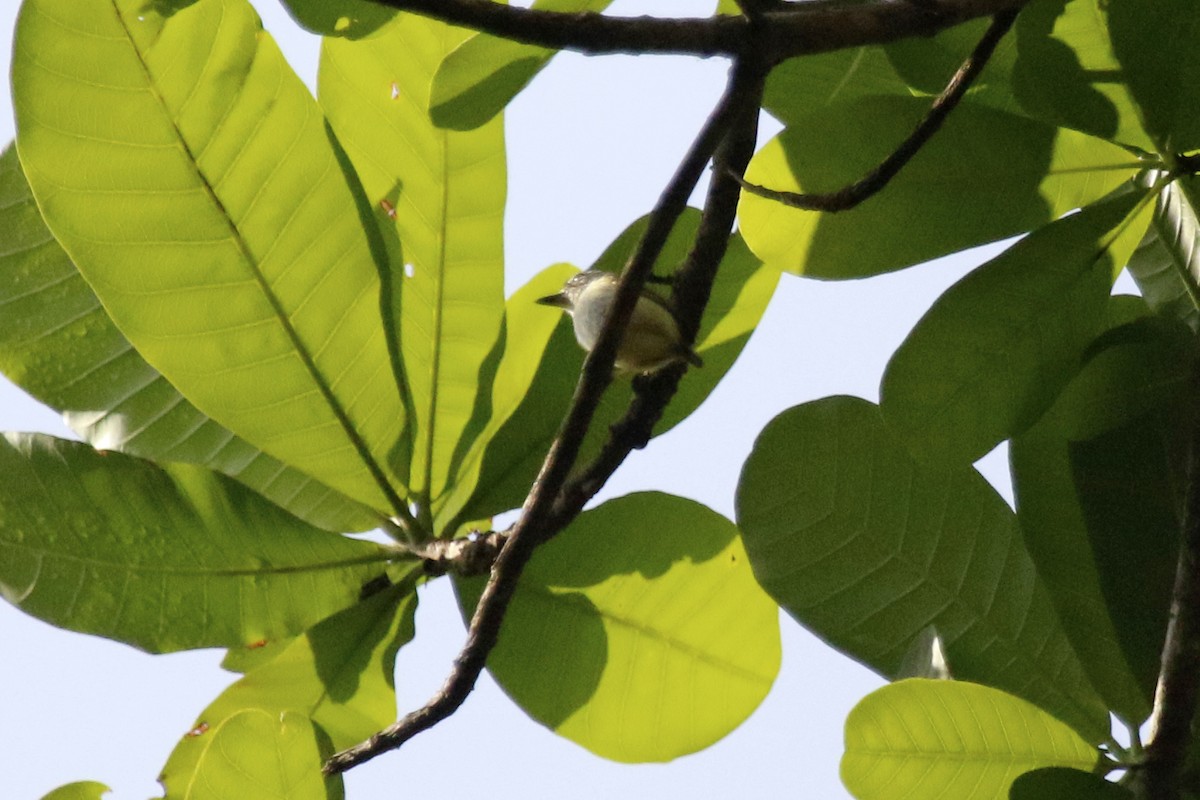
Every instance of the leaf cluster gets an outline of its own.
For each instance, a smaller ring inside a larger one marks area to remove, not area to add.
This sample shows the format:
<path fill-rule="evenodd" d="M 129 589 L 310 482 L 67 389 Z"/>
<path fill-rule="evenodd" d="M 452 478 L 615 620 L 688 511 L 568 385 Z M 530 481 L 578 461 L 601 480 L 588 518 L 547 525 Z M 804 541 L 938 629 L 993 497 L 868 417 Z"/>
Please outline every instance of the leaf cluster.
<path fill-rule="evenodd" d="M 505 299 L 503 227 L 507 181 L 502 110 L 556 53 L 361 0 L 286 3 L 296 22 L 323 37 L 316 97 L 296 77 L 246 1 L 24 0 L 15 42 L 12 86 L 18 139 L 0 158 L 0 372 L 64 416 L 81 441 L 12 432 L 0 444 L 0 594 L 24 611 L 66 629 L 108 637 L 154 653 L 220 646 L 239 678 L 201 713 L 162 770 L 166 798 L 238 796 L 341 797 L 341 779 L 321 765 L 395 720 L 395 654 L 416 635 L 413 619 L 430 549 L 491 535 L 493 517 L 522 507 L 573 403 L 584 360 L 565 317 L 532 301 L 557 290 L 578 266 L 554 263 Z M 713 206 L 682 212 L 652 257 L 657 276 L 684 274 L 705 237 L 721 237 L 723 257 L 699 307 L 695 347 L 706 365 L 683 376 L 652 437 L 692 414 L 732 367 L 765 310 L 781 272 L 825 280 L 863 279 L 1021 235 L 939 297 L 889 361 L 876 402 L 835 396 L 786 409 L 762 431 L 738 481 L 736 522 L 685 498 L 642 491 L 587 509 L 535 551 L 514 585 L 488 670 L 530 718 L 601 756 L 623 762 L 667 761 L 725 737 L 764 700 L 779 669 L 779 608 L 841 652 L 896 682 L 865 698 L 847 720 L 842 779 L 856 798 L 1130 796 L 1147 755 L 1136 732 L 1154 712 L 1180 549 L 1188 544 L 1196 332 L 1200 318 L 1194 154 L 1200 147 L 1200 12 L 1190 0 L 1032 0 L 946 123 L 881 192 L 850 211 L 816 214 L 745 192 L 734 231 L 713 231 Z M 837 191 L 885 160 L 921 118 L 984 31 L 981 20 L 927 38 L 844 49 L 772 64 L 760 105 L 785 127 L 751 159 L 744 180 L 790 194 Z M 604 454 L 615 425 L 660 376 L 616 380 L 599 401 L 576 464 Z M 638 213 L 590 268 L 620 273 L 641 254 L 661 215 Z M 1015 510 L 972 466 L 1003 442 L 1009 446 Z M 486 602 L 492 582 L 452 574 L 464 616 Z M 538 0 L 535 11 L 589 16 L 608 2 Z M 71 784 L 51 797 L 98 797 L 99 784 Z M 717 15 L 758 18 L 757 4 L 722 4 Z M 1142 297 L 1114 295 L 1113 282 L 1127 269 Z M 1177 797 L 1190 797 L 1188 762 L 1174 764 Z M 1112 740 L 1112 717 L 1131 731 L 1130 748 Z M 1124 787 L 1100 777 L 1127 771 Z"/>

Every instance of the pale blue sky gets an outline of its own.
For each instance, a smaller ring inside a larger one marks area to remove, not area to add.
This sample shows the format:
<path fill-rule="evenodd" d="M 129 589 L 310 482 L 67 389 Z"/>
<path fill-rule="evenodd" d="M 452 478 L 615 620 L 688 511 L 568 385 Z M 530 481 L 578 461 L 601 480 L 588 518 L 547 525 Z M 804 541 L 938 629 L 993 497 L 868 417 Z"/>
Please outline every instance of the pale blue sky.
<path fill-rule="evenodd" d="M 605 762 L 529 720 L 485 677 L 459 715 L 401 749 L 351 772 L 346 781 L 349 799 L 384 798 L 629 798 L 846 798 L 837 776 L 844 717 L 857 700 L 880 683 L 874 675 L 830 650 L 785 617 L 783 669 L 767 701 L 739 730 L 707 751 L 664 765 L 630 766 Z M 648 211 L 723 85 L 725 63 L 672 58 L 584 57 L 562 55 L 509 109 L 510 184 L 506 245 L 510 291 L 539 269 L 560 260 L 587 266 L 630 221 Z M 109 784 L 118 800 L 157 795 L 156 776 L 176 740 L 211 699 L 235 677 L 217 668 L 221 653 L 210 651 L 152 658 L 115 642 L 59 631 L 0 602 L 0 687 L 0 740 L 6 797 L 34 800 L 61 783 L 89 778 Z M 961 258 L 866 281 L 834 284 L 785 277 L 762 325 L 733 371 L 696 415 L 626 463 L 601 497 L 654 488 L 692 497 L 731 517 L 737 474 L 759 430 L 778 412 L 806 400 L 843 392 L 877 400 L 879 378 L 891 352 L 939 292 L 963 273 L 968 262 Z M 400 652 L 397 681 L 402 711 L 418 706 L 440 684 L 463 635 L 445 581 L 423 591 L 416 642 Z M 0 378 L 0 429 L 68 434 L 56 416 Z M 298 31 L 273 0 L 256 0 L 266 25 L 310 85 L 316 70 L 316 39 Z M 615 2 L 611 13 L 708 13 L 704 3 L 635 2 Z M 7 76 L 17 0 L 0 2 L 0 65 Z M 10 97 L 0 97 L 0 141 L 13 137 Z M 992 456 L 990 473 L 1003 473 L 1003 456 Z"/>

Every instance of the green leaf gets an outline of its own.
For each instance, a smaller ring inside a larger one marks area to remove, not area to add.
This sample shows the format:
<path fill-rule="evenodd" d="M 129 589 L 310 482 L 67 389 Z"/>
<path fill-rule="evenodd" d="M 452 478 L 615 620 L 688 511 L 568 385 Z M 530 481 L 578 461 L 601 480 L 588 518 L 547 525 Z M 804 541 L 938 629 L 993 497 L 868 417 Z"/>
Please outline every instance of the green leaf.
<path fill-rule="evenodd" d="M 151 652 L 241 644 L 291 635 L 353 602 L 364 583 L 382 574 L 388 551 L 374 544 L 333 535 L 306 525 L 230 479 L 191 465 L 158 466 L 116 453 L 99 453 L 82 444 L 36 434 L 7 434 L 0 444 L 0 541 L 0 594 L 27 613 L 67 629 L 114 638 Z"/>
<path fill-rule="evenodd" d="M 330 488 L 263 453 L 198 411 L 134 350 L 103 309 L 97 297 L 44 225 L 14 149 L 10 147 L 0 157 L 0 229 L 7 232 L 0 262 L 0 370 L 29 394 L 64 414 L 67 424 L 94 446 L 156 460 L 198 463 L 234 477 L 308 522 L 328 530 L 366 530 L 378 524 L 375 514 Z"/>
<path fill-rule="evenodd" d="M 944 126 L 881 193 L 853 210 L 832 214 L 789 208 L 778 202 L 743 193 L 738 214 L 742 232 L 754 253 L 768 264 L 811 277 L 834 279 L 857 278 L 894 270 L 1035 228 L 1108 193 L 1133 175 L 1137 164 L 1125 150 L 1106 142 L 990 108 L 963 103 L 950 117 Z M 784 191 L 825 192 L 839 189 L 867 174 L 909 134 L 928 108 L 928 99 L 876 96 L 833 103 L 795 121 L 754 156 L 746 176 L 753 183 Z"/>
<path fill-rule="evenodd" d="M 937 95 L 980 40 L 988 21 L 981 20 L 946 29 L 935 36 L 905 39 L 887 45 L 846 49 L 789 59 L 771 71 L 765 89 L 763 107 L 787 125 L 805 125 L 816 109 L 833 103 L 880 96 L 911 98 L 915 92 Z M 974 104 L 981 102 L 1009 111 L 1016 110 L 1007 85 L 1015 55 L 1011 37 L 1006 37 L 998 46 L 982 75 L 977 78 L 968 94 Z"/>
<path fill-rule="evenodd" d="M 1180 521 L 1177 514 L 1183 503 L 1174 495 L 1184 476 L 1175 466 L 1177 453 L 1172 453 L 1169 442 L 1185 429 L 1178 413 L 1164 418 L 1148 415 L 1130 420 L 1130 424 L 1088 440 L 1068 443 L 1072 475 L 1100 574 L 1100 587 L 1116 626 L 1116 631 L 1124 656 L 1149 699 L 1158 678 L 1162 643 L 1166 635 L 1178 548 Z M 1135 724 L 1146 717 L 1128 720 Z"/>
<path fill-rule="evenodd" d="M 1013 440 L 1010 452 L 1018 514 L 1026 544 L 1093 685 L 1120 718 L 1135 726 L 1150 714 L 1173 578 L 1178 523 L 1172 489 L 1183 484 L 1178 447 L 1181 407 L 1185 407 L 1189 374 L 1188 335 L 1151 317 L 1112 330 L 1092 346 L 1089 360 L 1038 424 Z"/>
<path fill-rule="evenodd" d="M 1120 79 L 1120 66 L 1113 51 L 1105 21 L 1095 0 L 1035 0 L 1024 7 L 1016 22 L 1017 59 L 1013 69 L 1013 90 L 1022 107 L 1029 113 L 1048 122 L 1149 151 L 1154 147 L 1143 127 L 1128 84 Z"/>
<path fill-rule="evenodd" d="M 504 348 L 491 389 L 490 418 L 466 456 L 458 460 L 458 474 L 435 504 L 435 528 L 450 532 L 464 519 L 483 518 L 520 504 L 534 477 L 512 467 L 513 463 L 540 464 L 549 443 L 542 438 L 560 418 L 566 407 L 558 404 L 573 391 L 576 376 L 561 372 L 552 376 L 558 385 L 552 389 L 545 384 L 532 388 L 553 336 L 559 340 L 556 351 L 568 347 L 566 340 L 575 341 L 563 319 L 535 303 L 537 298 L 556 293 L 577 268 L 563 263 L 546 268 L 507 300 L 503 329 Z M 467 515 L 463 517 L 464 504 L 473 500 Z M 520 409 L 522 418 L 508 424 Z M 472 499 L 482 483 L 483 494 Z M 508 502 L 499 497 L 513 497 Z"/>
<path fill-rule="evenodd" d="M 480 33 L 471 36 L 445 57 L 434 76 L 429 101 L 429 115 L 438 127 L 462 131 L 477 128 L 492 120 L 548 63 L 559 51 Z M 563 12 L 601 12 L 611 5 L 612 0 L 535 0 L 531 7 L 539 10 Z"/>
<path fill-rule="evenodd" d="M 1122 267 L 1145 229 L 1150 211 L 1145 194 L 1128 191 L 1037 230 L 955 284 L 935 302 L 891 358 L 881 385 L 883 416 L 916 457 L 926 460 L 971 464 L 999 443 L 1035 423 L 1080 366 L 1083 349 L 1101 327 L 1113 276 Z"/>
<path fill-rule="evenodd" d="M 112 790 L 102 783 L 91 781 L 82 781 L 65 785 L 55 789 L 44 796 L 41 800 L 101 800 L 102 796 Z"/>
<path fill-rule="evenodd" d="M 360 39 L 372 33 L 388 22 L 398 13 L 396 9 L 367 0 L 281 0 L 284 7 L 296 22 L 309 31 L 325 36 L 343 37 L 349 39 Z"/>
<path fill-rule="evenodd" d="M 857 398 L 833 397 L 795 407 L 781 414 L 764 429 L 744 467 L 737 493 L 737 517 L 755 573 L 762 586 L 796 619 L 833 646 L 887 677 L 895 677 L 912 642 L 931 624 L 941 636 L 952 675 L 993 686 L 1023 697 L 1071 725 L 1093 742 L 1109 736 L 1108 712 L 1088 683 L 1023 544 L 1012 510 L 973 468 L 940 468 L 915 461 L 884 425 L 876 406 Z"/>
<path fill-rule="evenodd" d="M 307 718 L 295 713 L 272 714 L 259 710 L 247 710 L 224 721 L 206 736 L 204 750 L 191 783 L 180 797 L 189 800 L 238 800 L 251 794 L 258 800 L 341 800 L 344 796 L 341 775 L 324 776 L 321 771 L 323 756 L 319 732 Z"/>
<path fill-rule="evenodd" d="M 567 316 L 556 310 L 536 305 L 530 319 L 556 322 L 532 382 L 518 406 L 493 435 L 480 438 L 484 445 L 476 494 L 459 516 L 459 520 L 479 519 L 520 506 L 569 405 L 585 355 L 576 342 Z M 720 267 L 701 325 L 696 348 L 706 365 L 689 371 L 653 432 L 656 436 L 665 433 L 693 412 L 707 397 L 732 366 L 762 316 L 778 282 L 779 272 L 758 262 L 735 233 Z M 595 453 L 607 438 L 608 426 L 623 416 L 632 395 L 632 383 L 627 376 L 618 376 L 603 398 L 582 450 L 581 463 Z M 670 275 L 685 258 L 699 224 L 700 212 L 689 208 L 673 230 L 654 271 L 661 276 Z M 606 250 L 591 268 L 618 272 L 634 249 L 646 225 L 646 217 L 634 222 Z M 510 301 L 510 306 L 559 290 L 558 267 L 539 276 Z"/>
<path fill-rule="evenodd" d="M 1026 702 L 1000 691 L 973 683 L 911 679 L 883 687 L 864 698 L 847 717 L 845 735 L 846 751 L 841 764 L 841 777 L 847 788 L 859 800 L 915 800 L 934 797 L 1007 799 L 1010 785 L 1022 773 L 1042 767 L 1065 766 L 1088 771 L 1099 761 L 1096 750 L 1063 723 Z"/>
<path fill-rule="evenodd" d="M 244 674 L 262 665 L 276 657 L 294 641 L 293 637 L 269 641 L 261 640 L 242 646 L 231 648 L 227 651 L 221 662 L 221 667 L 228 671 L 240 674 Z"/>
<path fill-rule="evenodd" d="M 486 397 L 500 336 L 503 313 L 503 219 L 506 185 L 503 126 L 501 118 L 473 132 L 453 133 L 434 128 L 427 116 L 430 80 L 444 56 L 464 39 L 466 31 L 413 15 L 403 15 L 364 41 L 325 40 L 318 82 L 320 100 L 361 179 L 370 202 L 392 211 L 376 213 L 389 235 L 403 243 L 403 263 L 391 263 L 391 312 L 412 404 L 414 425 L 410 485 L 422 508 L 445 492 L 456 468 L 455 459 L 478 433 L 484 421 L 476 412 L 477 399 Z"/>
<path fill-rule="evenodd" d="M 665 761 L 706 747 L 735 729 L 763 700 L 780 666 L 778 609 L 755 582 L 735 527 L 725 518 L 690 500 L 656 493 L 641 493 L 613 500 L 584 513 L 559 536 L 539 548 L 519 582 L 497 646 L 487 665 L 506 692 L 533 718 L 602 757 L 625 762 Z M 482 580 L 457 582 L 466 609 L 477 603 Z"/>
<path fill-rule="evenodd" d="M 1200 6 L 1190 0 L 1107 0 L 1103 3 L 1090 0 L 1101 8 L 1106 18 L 1113 51 L 1121 67 L 1121 75 L 1140 111 L 1145 129 L 1161 154 L 1182 153 L 1200 148 L 1200 117 L 1195 113 L 1200 104 Z"/>
<path fill-rule="evenodd" d="M 1095 774 L 1065 767 L 1043 767 L 1018 776 L 1012 785 L 1008 796 L 1010 800 L 1136 800 L 1130 790 Z"/>
<path fill-rule="evenodd" d="M 396 652 L 413 638 L 417 598 L 412 573 L 399 583 L 323 621 L 286 646 L 276 657 L 252 670 L 228 688 L 199 715 L 192 732 L 182 738 L 170 756 L 161 776 L 168 800 L 185 797 L 214 728 L 249 708 L 265 711 L 277 716 L 293 712 L 315 723 L 334 749 L 345 749 L 389 725 L 396 717 L 394 678 Z"/>
<path fill-rule="evenodd" d="M 948 28 L 931 37 L 910 37 L 888 44 L 885 48 L 888 59 L 898 75 L 912 88 L 927 95 L 939 95 L 964 62 L 973 52 L 991 23 L 991 19 L 980 19 Z M 980 75 L 973 81 L 966 96 L 974 104 L 982 103 L 1001 110 L 1017 113 L 1021 111 L 1012 94 L 1011 73 L 1017 57 L 1015 39 L 1011 32 L 1000 40 Z"/>
<path fill-rule="evenodd" d="M 1200 328 L 1200 226 L 1192 199 L 1195 195 L 1196 178 L 1184 177 L 1170 183 L 1160 192 L 1152 221 L 1142 242 L 1130 257 L 1128 267 L 1142 294 L 1153 308 L 1169 317 L 1181 320 L 1195 330 Z"/>
<path fill-rule="evenodd" d="M 763 107 L 787 126 L 801 126 L 807 124 L 815 110 L 828 106 L 874 96 L 910 97 L 911 92 L 904 80 L 897 75 L 883 47 L 860 47 L 789 59 L 771 71 L 764 90 Z"/>
<path fill-rule="evenodd" d="M 397 501 L 386 470 L 389 452 L 403 434 L 405 418 L 380 321 L 379 278 L 351 187 L 314 102 L 244 0 L 201 0 L 166 17 L 137 0 L 82 4 L 70 0 L 28 0 L 18 22 L 12 71 L 20 157 L 45 220 L 121 330 L 143 356 L 201 411 L 271 455 L 379 511 L 391 511 Z"/>

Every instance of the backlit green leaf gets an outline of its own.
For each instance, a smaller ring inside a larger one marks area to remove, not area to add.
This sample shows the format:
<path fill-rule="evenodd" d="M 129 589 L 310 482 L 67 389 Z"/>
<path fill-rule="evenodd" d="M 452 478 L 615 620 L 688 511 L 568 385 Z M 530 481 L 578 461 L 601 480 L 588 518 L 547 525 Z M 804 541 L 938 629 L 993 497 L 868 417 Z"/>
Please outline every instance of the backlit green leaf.
<path fill-rule="evenodd" d="M 205 735 L 205 746 L 192 781 L 179 797 L 189 800 L 244 800 L 250 790 L 256 800 L 341 800 L 344 796 L 341 775 L 324 776 L 321 771 L 323 756 L 318 731 L 306 717 L 296 713 L 273 714 L 259 710 L 247 710 L 226 720 Z"/>
<path fill-rule="evenodd" d="M 1200 148 L 1200 116 L 1195 112 L 1200 105 L 1200 6 L 1190 0 L 1087 0 L 1099 6 L 1107 22 L 1113 52 L 1122 69 L 1120 75 L 1137 105 L 1146 131 L 1161 153 L 1183 153 Z"/>
<path fill-rule="evenodd" d="M 887 422 L 919 459 L 971 464 L 999 443 L 1033 424 L 1079 367 L 1081 353 L 1101 327 L 1112 280 L 1143 234 L 1151 211 L 1144 194 L 1128 192 L 1041 228 L 956 283 L 934 303 L 890 360 L 881 385 L 882 409 Z"/>
<path fill-rule="evenodd" d="M 27 0 L 19 17 L 13 64 L 13 82 L 20 157 L 46 222 L 121 330 L 143 356 L 204 413 L 283 462 L 382 512 L 399 503 L 387 474 L 388 454 L 403 434 L 405 417 L 380 320 L 379 277 L 357 209 L 355 195 L 315 103 L 244 0 L 200 0 L 167 16 L 138 0 L 80 4 L 71 0 Z"/>
<path fill-rule="evenodd" d="M 100 302 L 43 223 L 19 163 L 14 147 L 0 155 L 0 229 L 6 232 L 0 264 L 0 371 L 36 398 L 64 414 L 68 425 L 94 446 L 157 460 L 197 463 L 234 477 L 308 522 L 330 530 L 364 530 L 379 524 L 374 514 L 330 488 L 264 454 L 198 411 L 133 349 L 102 308 Z"/>
<path fill-rule="evenodd" d="M 765 87 L 763 107 L 788 126 L 806 124 L 816 109 L 861 98 L 891 95 L 908 98 L 912 93 L 906 83 L 895 71 L 883 47 L 860 47 L 789 59 L 771 71 Z"/>
<path fill-rule="evenodd" d="M 951 673 L 961 679 L 987 684 L 1023 697 L 1070 724 L 1090 741 L 1102 741 L 1109 735 L 1109 715 L 1086 678 L 1024 546 L 1012 510 L 973 468 L 939 468 L 916 462 L 883 423 L 877 407 L 856 398 L 832 397 L 795 407 L 781 414 L 764 429 L 743 469 L 737 495 L 738 520 L 758 581 L 791 615 L 830 644 L 887 677 L 895 677 L 912 642 L 931 624 L 941 636 Z"/>
<path fill-rule="evenodd" d="M 886 686 L 865 697 L 851 712 L 846 722 L 846 751 L 841 764 L 842 781 L 858 800 L 922 800 L 933 797 L 1007 800 L 1013 780 L 1029 770 L 1060 765 L 1088 771 L 1098 762 L 1098 752 L 1066 725 L 1027 702 L 1000 691 L 973 683 L 912 679 Z"/>
<path fill-rule="evenodd" d="M 506 191 L 506 169 L 502 119 L 497 119 L 476 131 L 452 133 L 434 127 L 427 116 L 430 82 L 443 57 L 464 39 L 467 31 L 407 13 L 363 41 L 325 40 L 319 76 L 319 97 L 359 176 L 386 234 L 403 243 L 403 262 L 390 264 L 390 306 L 413 411 L 410 487 L 423 508 L 445 491 L 457 465 L 453 462 L 478 433 L 487 416 L 476 414 L 476 402 L 489 396 L 485 388 L 496 368 L 503 312 L 503 219 Z"/>
<path fill-rule="evenodd" d="M 280 0 L 288 12 L 300 25 L 308 30 L 323 35 L 359 39 L 372 33 L 390 20 L 398 13 L 396 9 L 366 0 Z"/>
<path fill-rule="evenodd" d="M 753 252 L 767 263 L 805 276 L 834 279 L 857 278 L 898 269 L 1035 228 L 1108 193 L 1133 175 L 1137 164 L 1127 152 L 1111 143 L 990 108 L 964 103 L 883 192 L 850 211 L 825 214 L 786 207 L 778 202 L 743 193 L 739 213 L 740 228 Z M 928 99 L 876 96 L 834 103 L 794 122 L 754 156 L 746 176 L 749 181 L 776 190 L 814 192 L 835 191 L 867 174 L 909 134 L 928 107 Z"/>
<path fill-rule="evenodd" d="M 268 662 L 252 670 L 228 688 L 199 715 L 192 732 L 182 738 L 170 756 L 161 776 L 168 800 L 184 797 L 205 751 L 210 731 L 246 709 L 259 709 L 277 715 L 293 712 L 313 721 L 336 749 L 348 748 L 390 724 L 396 717 L 394 672 L 397 650 L 412 640 L 417 599 L 412 576 L 327 619 L 293 641 Z"/>
<path fill-rule="evenodd" d="M 557 54 L 556 50 L 522 43 L 482 33 L 470 37 L 446 56 L 434 76 L 429 103 L 429 115 L 439 127 L 462 131 L 480 127 L 496 116 L 546 65 Z M 604 11 L 613 0 L 535 0 L 531 7 L 539 10 L 563 12 Z"/>
<path fill-rule="evenodd" d="M 7 434 L 0 447 L 0 553 L 0 594 L 25 612 L 64 628 L 120 640 L 152 652 L 242 644 L 285 637 L 354 602 L 363 584 L 383 573 L 387 551 L 375 544 L 349 539 L 312 528 L 230 479 L 191 465 L 158 466 L 118 453 L 99 453 L 82 444 L 36 434 Z"/>
<path fill-rule="evenodd" d="M 979 19 L 948 28 L 931 37 L 910 37 L 890 43 L 885 47 L 888 58 L 896 72 L 909 86 L 927 95 L 939 95 L 978 44 L 991 23 L 991 19 Z M 981 73 L 971 84 L 966 95 L 974 105 L 981 103 L 1006 111 L 1021 112 L 1012 94 L 1011 75 L 1016 56 L 1015 35 L 1010 31 L 999 41 Z"/>
<path fill-rule="evenodd" d="M 460 469 L 444 495 L 434 505 L 438 530 L 454 530 L 466 502 L 472 501 L 466 518 L 482 518 L 520 504 L 534 476 L 511 468 L 513 463 L 540 464 L 549 443 L 543 438 L 566 412 L 562 402 L 574 388 L 576 375 L 559 372 L 550 379 L 559 381 L 553 391 L 544 383 L 531 390 L 545 356 L 569 346 L 565 340 L 574 341 L 563 319 L 535 302 L 537 298 L 556 293 L 576 269 L 569 264 L 558 264 L 541 271 L 507 301 L 503 326 L 504 348 L 491 389 L 490 418 L 466 456 L 457 461 Z M 522 418 L 508 425 L 520 408 Z M 551 346 L 552 336 L 560 342 Z M 478 487 L 482 493 L 473 499 Z"/>
<path fill-rule="evenodd" d="M 1013 73 L 1013 89 L 1021 105 L 1028 113 L 1052 123 L 1146 150 L 1153 150 L 1153 145 L 1143 126 L 1128 85 L 1121 77 L 1121 67 L 1114 54 L 1107 27 L 1097 0 L 1035 0 L 1024 7 L 1016 22 L 1017 58 Z"/>
<path fill-rule="evenodd" d="M 609 759 L 628 762 L 664 761 L 704 748 L 736 728 L 763 700 L 779 668 L 780 651 L 777 607 L 755 582 L 736 529 L 729 521 L 695 502 L 667 495 L 644 492 L 614 500 L 581 515 L 569 528 L 538 550 L 521 579 L 488 667 L 501 685 L 527 713 L 560 734 Z M 466 609 L 475 604 L 483 582 L 458 582 Z"/>
<path fill-rule="evenodd" d="M 99 782 L 83 781 L 69 784 L 58 788 L 45 795 L 41 800 L 101 800 L 102 796 L 111 791 L 107 786 Z"/>

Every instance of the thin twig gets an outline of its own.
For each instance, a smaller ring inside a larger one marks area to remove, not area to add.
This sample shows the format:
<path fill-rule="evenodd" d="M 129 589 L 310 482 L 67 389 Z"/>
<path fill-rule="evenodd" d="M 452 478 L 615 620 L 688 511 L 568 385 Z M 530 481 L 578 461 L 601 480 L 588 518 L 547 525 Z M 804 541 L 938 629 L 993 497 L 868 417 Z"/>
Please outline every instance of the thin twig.
<path fill-rule="evenodd" d="M 741 106 L 735 70 L 730 85 L 668 185 L 651 216 L 647 230 L 620 280 L 614 305 L 595 346 L 587 357 L 568 413 L 526 501 L 521 519 L 514 525 L 493 567 L 470 624 L 467 639 L 443 687 L 423 706 L 361 744 L 333 756 L 325 765 L 326 774 L 341 772 L 395 748 L 454 713 L 471 692 L 498 637 L 500 627 L 521 573 L 538 545 L 558 531 L 552 509 L 574 463 L 603 391 L 610 382 L 618 344 L 640 292 L 690 195 Z"/>
<path fill-rule="evenodd" d="M 1170 619 L 1164 645 L 1149 738 L 1139 776 L 1147 800 L 1179 800 L 1183 786 L 1181 776 L 1193 741 L 1193 723 L 1197 714 L 1197 701 L 1200 696 L 1200 425 L 1193 421 L 1189 447 L 1186 497 L 1182 536 L 1178 557 Z M 1193 397 L 1200 396 L 1200 376 L 1193 374 Z"/>
<path fill-rule="evenodd" d="M 793 208 L 830 212 L 849 210 L 881 191 L 922 148 L 941 127 L 946 119 L 984 68 L 999 42 L 1011 27 L 1017 14 L 1016 9 L 996 14 L 991 24 L 973 51 L 966 59 L 931 105 L 925 116 L 908 137 L 886 158 L 864 177 L 838 190 L 827 193 L 799 193 L 769 189 L 740 179 L 743 189 L 748 193 L 776 201 Z"/>
<path fill-rule="evenodd" d="M 790 57 L 889 42 L 912 36 L 928 36 L 958 23 L 1020 7 L 1026 0 L 931 0 L 919 4 L 879 0 L 851 4 L 840 0 L 811 0 L 805 3 L 787 4 L 757 16 L 763 25 L 761 34 L 752 35 L 747 17 L 725 15 L 700 18 L 615 17 L 592 12 L 566 13 L 523 8 L 484 0 L 373 0 L 378 3 L 524 43 L 591 54 L 629 53 L 732 57 L 756 49 L 755 55 L 771 64 Z"/>

